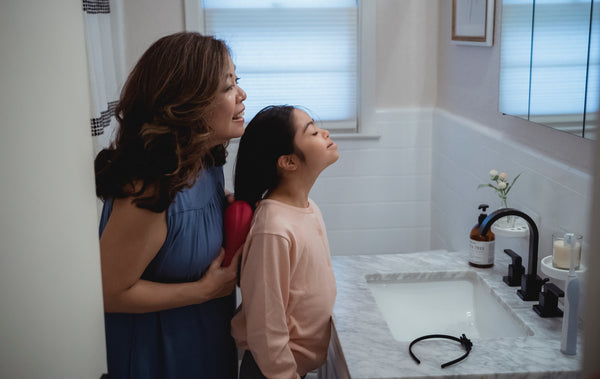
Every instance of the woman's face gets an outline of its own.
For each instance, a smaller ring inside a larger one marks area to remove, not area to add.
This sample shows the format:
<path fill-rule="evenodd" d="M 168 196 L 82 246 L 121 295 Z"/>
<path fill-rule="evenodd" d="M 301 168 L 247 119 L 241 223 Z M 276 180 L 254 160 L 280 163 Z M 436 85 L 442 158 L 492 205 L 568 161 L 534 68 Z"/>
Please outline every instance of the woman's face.
<path fill-rule="evenodd" d="M 228 55 L 225 74 L 217 91 L 212 110 L 207 119 L 208 124 L 214 131 L 212 138 L 213 145 L 218 145 L 226 142 L 233 138 L 240 137 L 244 131 L 244 112 L 245 108 L 243 102 L 247 97 L 245 91 L 237 85 L 237 77 L 235 71 L 235 67 L 230 57 Z"/>
<path fill-rule="evenodd" d="M 327 167 L 338 160 L 339 154 L 336 144 L 330 139 L 330 135 L 327 130 L 319 128 L 311 117 L 305 112 L 299 109 L 294 109 L 292 115 L 293 122 L 296 130 L 294 140 L 295 147 L 300 150 L 304 156 L 303 165 L 312 172 L 318 174 Z"/>

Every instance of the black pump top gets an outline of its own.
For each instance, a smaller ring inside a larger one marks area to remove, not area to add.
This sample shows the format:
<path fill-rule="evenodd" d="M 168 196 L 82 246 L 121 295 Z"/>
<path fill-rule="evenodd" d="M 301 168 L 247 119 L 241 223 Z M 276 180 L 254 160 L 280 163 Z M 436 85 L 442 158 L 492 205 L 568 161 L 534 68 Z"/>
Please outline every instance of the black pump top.
<path fill-rule="evenodd" d="M 482 213 L 479 215 L 478 222 L 480 226 L 481 224 L 486 217 L 487 217 L 486 210 L 489 206 L 490 205 L 484 204 L 480 204 L 478 208 L 482 210 Z"/>

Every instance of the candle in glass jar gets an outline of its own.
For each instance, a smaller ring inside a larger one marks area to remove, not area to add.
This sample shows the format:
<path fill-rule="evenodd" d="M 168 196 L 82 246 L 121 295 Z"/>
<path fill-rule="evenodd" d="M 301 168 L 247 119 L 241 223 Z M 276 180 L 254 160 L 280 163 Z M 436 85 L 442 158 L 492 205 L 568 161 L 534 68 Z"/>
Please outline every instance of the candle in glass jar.
<path fill-rule="evenodd" d="M 558 237 L 553 235 L 553 254 L 552 265 L 557 268 L 564 269 L 570 269 L 571 250 L 571 246 L 565 244 L 563 236 Z M 574 269 L 578 270 L 580 266 L 581 254 L 581 236 L 575 234 L 575 246 L 573 247 L 574 259 Z"/>

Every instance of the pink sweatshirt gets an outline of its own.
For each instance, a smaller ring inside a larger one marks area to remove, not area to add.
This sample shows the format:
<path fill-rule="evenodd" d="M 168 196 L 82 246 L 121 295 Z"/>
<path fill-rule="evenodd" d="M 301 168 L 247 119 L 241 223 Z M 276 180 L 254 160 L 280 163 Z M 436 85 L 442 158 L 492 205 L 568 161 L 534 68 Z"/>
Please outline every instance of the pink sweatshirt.
<path fill-rule="evenodd" d="M 308 208 L 299 208 L 273 200 L 267 199 L 261 201 L 255 212 L 251 228 L 243 248 L 241 267 L 241 282 L 242 304 L 232 321 L 232 334 L 239 348 L 250 350 L 262 373 L 270 379 L 284 379 L 297 378 L 325 363 L 331 328 L 331 317 L 336 295 L 336 288 L 325 227 L 321 213 L 315 203 L 310 200 Z"/>

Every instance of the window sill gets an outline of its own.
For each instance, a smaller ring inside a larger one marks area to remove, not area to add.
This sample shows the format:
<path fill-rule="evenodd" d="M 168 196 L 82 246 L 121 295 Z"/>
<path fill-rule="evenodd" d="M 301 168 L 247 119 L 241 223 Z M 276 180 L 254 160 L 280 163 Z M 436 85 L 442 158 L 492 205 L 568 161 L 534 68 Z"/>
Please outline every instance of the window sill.
<path fill-rule="evenodd" d="M 331 133 L 332 139 L 336 141 L 339 140 L 377 140 L 381 138 L 381 134 L 369 133 L 362 133 L 358 132 L 356 133 L 336 133 Z M 230 140 L 229 145 L 235 145 L 239 144 L 240 138 L 235 138 Z"/>
<path fill-rule="evenodd" d="M 339 140 L 373 140 L 380 139 L 381 135 L 380 134 L 372 133 L 363 133 L 359 132 L 355 133 L 337 133 L 333 132 L 331 133 L 332 139 Z"/>

